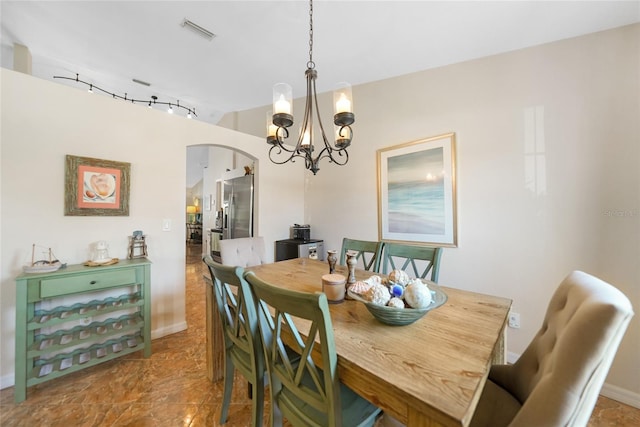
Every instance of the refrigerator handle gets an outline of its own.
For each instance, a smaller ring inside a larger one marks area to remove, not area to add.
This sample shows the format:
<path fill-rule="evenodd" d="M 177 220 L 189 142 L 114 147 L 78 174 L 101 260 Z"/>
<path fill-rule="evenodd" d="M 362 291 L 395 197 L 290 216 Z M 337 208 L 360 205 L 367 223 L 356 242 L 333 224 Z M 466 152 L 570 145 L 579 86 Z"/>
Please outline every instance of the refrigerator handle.
<path fill-rule="evenodd" d="M 227 208 L 227 233 L 229 239 L 235 238 L 234 234 L 235 220 L 235 199 L 234 194 L 233 187 L 229 196 L 229 204 Z"/>
<path fill-rule="evenodd" d="M 223 223 L 222 228 L 226 229 L 227 227 L 228 229 L 228 220 L 227 207 L 224 207 L 223 210 Z"/>
<path fill-rule="evenodd" d="M 229 238 L 228 233 L 228 210 L 227 206 L 224 206 L 222 210 L 223 211 L 222 218 L 222 236 L 220 237 L 224 238 L 222 239 Z"/>

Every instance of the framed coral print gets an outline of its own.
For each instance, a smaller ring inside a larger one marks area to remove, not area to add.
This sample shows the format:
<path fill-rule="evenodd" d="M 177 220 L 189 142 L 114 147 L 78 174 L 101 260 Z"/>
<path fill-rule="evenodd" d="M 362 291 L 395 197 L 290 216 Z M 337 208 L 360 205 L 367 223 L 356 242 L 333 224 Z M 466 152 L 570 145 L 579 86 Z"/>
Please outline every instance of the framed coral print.
<path fill-rule="evenodd" d="M 378 206 L 378 223 L 380 240 L 389 241 L 425 243 L 436 246 L 457 247 L 455 150 L 455 133 L 449 133 L 377 150 Z"/>
<path fill-rule="evenodd" d="M 67 155 L 65 162 L 65 216 L 129 216 L 130 163 Z"/>

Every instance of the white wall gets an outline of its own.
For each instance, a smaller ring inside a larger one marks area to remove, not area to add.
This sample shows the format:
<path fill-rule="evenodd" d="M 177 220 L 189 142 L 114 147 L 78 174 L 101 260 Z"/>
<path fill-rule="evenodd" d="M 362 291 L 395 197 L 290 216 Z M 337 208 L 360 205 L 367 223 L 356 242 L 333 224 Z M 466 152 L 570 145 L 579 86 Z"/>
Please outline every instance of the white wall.
<path fill-rule="evenodd" d="M 444 285 L 513 298 L 513 310 L 521 314 L 521 329 L 508 331 L 508 351 L 520 355 L 540 326 L 551 293 L 570 270 L 581 269 L 613 283 L 629 297 L 637 312 L 640 308 L 640 54 L 640 24 L 354 87 L 353 92 L 356 119 L 349 163 L 343 168 L 323 162 L 317 176 L 305 176 L 305 216 L 315 236 L 324 239 L 327 248 L 339 248 L 342 237 L 378 240 L 376 164 L 376 149 L 455 131 L 457 140 L 458 247 L 444 249 L 439 282 Z M 640 408 L 640 315 L 633 318 L 607 380 L 606 394 Z M 225 121 L 248 133 L 263 136 L 265 108 L 238 113 Z M 530 141 L 544 142 L 545 172 L 533 183 L 525 166 L 525 144 Z M 321 108 L 330 122 L 332 112 L 327 95 Z"/>
<path fill-rule="evenodd" d="M 0 386 L 13 385 L 15 312 L 15 276 L 21 273 L 22 265 L 29 260 L 32 243 L 52 247 L 59 258 L 70 264 L 81 263 L 89 259 L 89 244 L 98 240 L 107 240 L 112 257 L 126 258 L 127 235 L 138 228 L 147 234 L 152 269 L 152 335 L 156 337 L 185 329 L 185 230 L 186 146 L 212 144 L 243 151 L 257 159 L 257 231 L 269 242 L 288 237 L 288 226 L 303 215 L 303 174 L 297 168 L 272 165 L 265 157 L 264 139 L 111 99 L 8 70 L 2 69 L 0 73 L 1 94 L 0 255 Z M 131 163 L 130 213 L 129 217 L 88 217 L 64 216 L 64 160 L 66 154 L 127 162 Z M 171 232 L 161 232 L 162 219 L 172 219 Z M 273 258 L 273 245 L 267 245 L 268 255 Z"/>

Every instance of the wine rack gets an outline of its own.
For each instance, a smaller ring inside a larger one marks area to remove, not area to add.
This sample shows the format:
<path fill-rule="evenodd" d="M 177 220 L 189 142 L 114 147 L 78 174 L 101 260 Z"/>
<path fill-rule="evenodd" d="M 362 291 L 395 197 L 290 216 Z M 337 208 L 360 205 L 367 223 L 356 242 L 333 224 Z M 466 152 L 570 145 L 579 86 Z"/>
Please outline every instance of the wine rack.
<path fill-rule="evenodd" d="M 25 401 L 28 387 L 141 350 L 145 358 L 151 356 L 150 285 L 150 262 L 146 259 L 139 259 L 122 260 L 117 264 L 99 267 L 75 265 L 48 273 L 25 273 L 17 277 L 15 402 Z M 63 305 L 60 301 L 67 297 L 82 300 L 73 304 Z M 103 296 L 105 292 L 110 296 Z"/>

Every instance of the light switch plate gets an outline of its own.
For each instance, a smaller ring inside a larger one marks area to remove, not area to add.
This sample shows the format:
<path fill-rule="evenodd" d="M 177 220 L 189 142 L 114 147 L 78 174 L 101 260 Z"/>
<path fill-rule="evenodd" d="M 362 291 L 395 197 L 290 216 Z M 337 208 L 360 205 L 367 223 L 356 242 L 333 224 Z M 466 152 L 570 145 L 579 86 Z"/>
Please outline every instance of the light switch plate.
<path fill-rule="evenodd" d="M 162 224 L 162 231 L 167 231 L 165 232 L 171 231 L 171 219 L 163 219 Z"/>

